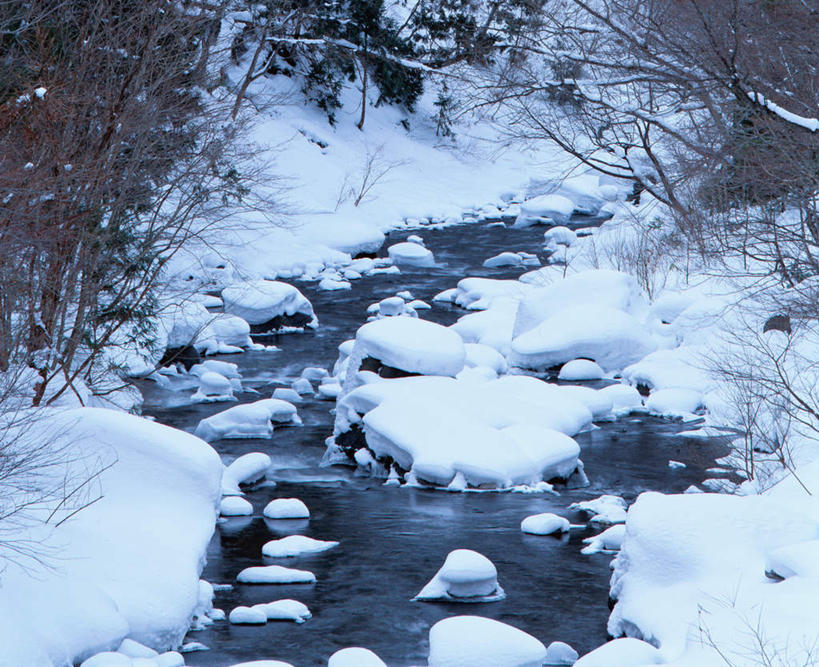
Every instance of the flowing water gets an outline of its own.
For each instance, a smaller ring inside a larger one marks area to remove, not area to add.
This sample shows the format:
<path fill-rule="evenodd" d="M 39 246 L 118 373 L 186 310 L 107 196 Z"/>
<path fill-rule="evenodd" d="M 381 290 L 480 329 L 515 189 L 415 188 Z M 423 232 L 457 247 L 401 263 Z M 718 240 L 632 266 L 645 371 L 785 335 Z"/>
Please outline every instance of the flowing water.
<path fill-rule="evenodd" d="M 510 623 L 547 643 L 558 640 L 570 643 L 582 654 L 605 641 L 611 554 L 581 555 L 582 540 L 598 530 L 574 530 L 561 538 L 524 535 L 519 522 L 530 513 L 555 512 L 583 524 L 583 516 L 567 509 L 570 503 L 612 493 L 631 501 L 642 491 L 680 492 L 701 480 L 726 447 L 722 441 L 678 435 L 693 426 L 646 416 L 628 417 L 577 436 L 590 486 L 583 488 L 558 488 L 559 495 L 482 492 L 452 493 L 423 489 L 387 487 L 344 466 L 319 467 L 326 437 L 332 433 L 332 403 L 308 398 L 298 406 L 304 426 L 277 428 L 272 440 L 226 440 L 213 443 L 226 462 L 249 451 L 265 451 L 273 461 L 268 481 L 246 492 L 255 516 L 221 520 L 210 545 L 203 578 L 215 584 L 233 584 L 233 588 L 217 591 L 215 605 L 229 612 L 233 607 L 290 598 L 305 602 L 314 616 L 303 624 L 270 622 L 263 626 L 241 626 L 222 621 L 187 637 L 210 648 L 186 655 L 187 665 L 220 666 L 264 658 L 284 660 L 298 667 L 323 665 L 337 649 L 356 645 L 370 648 L 391 666 L 425 665 L 429 627 L 440 619 L 457 614 L 478 614 Z M 403 269 L 400 275 L 383 274 L 354 281 L 351 291 L 323 292 L 308 284 L 298 286 L 312 302 L 321 324 L 319 330 L 264 339 L 281 347 L 279 352 L 251 352 L 222 358 L 239 364 L 244 386 L 260 393 L 243 392 L 239 400 L 250 401 L 269 396 L 276 386 L 288 386 L 306 366 L 332 367 L 338 346 L 366 320 L 366 306 L 405 289 L 430 303 L 436 293 L 454 286 L 464 275 L 516 278 L 522 269 L 483 269 L 483 260 L 504 250 L 538 252 L 544 228 L 513 229 L 479 223 L 418 231 L 436 257 L 435 269 Z M 449 551 L 456 548 L 476 549 L 494 562 L 507 597 L 501 602 L 468 604 L 411 602 L 412 598 L 438 569 Z M 172 426 L 192 431 L 200 419 L 226 408 L 231 404 L 189 404 L 190 391 L 172 391 L 147 383 L 145 412 Z M 315 572 L 315 585 L 236 585 L 235 575 L 247 566 L 275 563 Z M 338 547 L 318 555 L 272 560 L 261 557 L 262 544 L 290 533 L 341 542 Z M 311 509 L 310 521 L 270 521 L 260 515 L 266 503 L 276 497 L 299 497 Z M 421 317 L 449 325 L 465 311 L 436 303 L 431 311 L 421 311 Z M 405 239 L 407 232 L 393 232 L 386 245 Z M 688 464 L 684 469 L 669 469 L 669 458 Z"/>

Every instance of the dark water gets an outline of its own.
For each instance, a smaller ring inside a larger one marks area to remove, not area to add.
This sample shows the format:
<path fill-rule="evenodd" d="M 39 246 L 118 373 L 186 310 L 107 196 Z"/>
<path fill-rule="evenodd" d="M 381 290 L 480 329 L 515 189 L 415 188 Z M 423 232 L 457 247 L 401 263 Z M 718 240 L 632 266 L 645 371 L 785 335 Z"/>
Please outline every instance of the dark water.
<path fill-rule="evenodd" d="M 370 648 L 391 666 L 425 665 L 428 629 L 438 620 L 456 614 L 479 614 L 513 624 L 544 641 L 565 640 L 582 653 L 605 642 L 610 554 L 581 555 L 582 539 L 598 531 L 576 530 L 561 538 L 523 535 L 519 522 L 529 514 L 550 511 L 568 516 L 573 523 L 583 523 L 583 517 L 566 509 L 569 504 L 611 492 L 630 500 L 645 489 L 677 493 L 706 477 L 705 471 L 723 451 L 719 442 L 676 435 L 692 426 L 646 417 L 629 417 L 577 436 L 591 486 L 580 489 L 559 488 L 560 494 L 461 493 L 386 487 L 345 467 L 320 468 L 325 439 L 332 431 L 332 403 L 308 399 L 298 407 L 305 426 L 277 428 L 272 440 L 230 440 L 214 443 L 226 461 L 249 451 L 266 451 L 274 462 L 268 478 L 277 481 L 248 491 L 256 515 L 225 520 L 220 524 L 211 543 L 203 578 L 214 583 L 234 584 L 236 575 L 243 567 L 274 563 L 315 572 L 316 585 L 237 586 L 217 593 L 215 604 L 229 612 L 233 607 L 290 598 L 306 603 L 314 617 L 305 623 L 270 622 L 264 626 L 241 626 L 220 622 L 187 638 L 210 646 L 210 650 L 186 655 L 188 665 L 219 666 L 263 658 L 281 659 L 298 666 L 325 665 L 332 652 L 356 644 Z M 406 288 L 431 304 L 433 296 L 468 274 L 508 278 L 519 276 L 521 269 L 482 269 L 483 260 L 504 250 L 538 252 L 544 228 L 515 230 L 476 224 L 421 232 L 439 266 L 354 280 L 351 292 L 320 292 L 305 284 L 299 287 L 312 301 L 322 326 L 315 332 L 275 337 L 280 352 L 252 352 L 223 358 L 240 365 L 244 385 L 261 393 L 241 395 L 243 401 L 269 396 L 274 387 L 288 385 L 307 366 L 332 367 L 339 342 L 351 337 L 366 318 L 366 306 Z M 494 561 L 507 596 L 502 602 L 457 605 L 410 602 L 454 548 L 471 548 Z M 200 419 L 223 409 L 227 405 L 180 405 L 191 392 L 172 392 L 147 385 L 145 412 L 168 424 L 192 430 Z M 340 541 L 339 547 L 318 555 L 272 560 L 261 558 L 261 545 L 289 533 Z M 312 511 L 310 521 L 273 522 L 260 516 L 265 504 L 274 497 L 300 497 Z M 448 325 L 464 311 L 437 303 L 420 316 Z M 668 469 L 669 458 L 689 464 L 684 470 Z M 406 233 L 393 233 L 387 243 L 405 239 Z"/>

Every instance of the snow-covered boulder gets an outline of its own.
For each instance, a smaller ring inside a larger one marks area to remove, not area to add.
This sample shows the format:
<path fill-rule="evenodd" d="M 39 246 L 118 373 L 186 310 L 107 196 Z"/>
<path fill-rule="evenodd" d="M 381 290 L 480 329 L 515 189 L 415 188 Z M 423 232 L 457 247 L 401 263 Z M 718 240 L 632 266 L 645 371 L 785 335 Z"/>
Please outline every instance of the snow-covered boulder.
<path fill-rule="evenodd" d="M 253 507 L 251 503 L 241 496 L 235 495 L 228 495 L 223 498 L 220 504 L 220 515 L 225 517 L 238 516 L 249 516 L 253 514 Z"/>
<path fill-rule="evenodd" d="M 398 266 L 427 267 L 431 267 L 435 265 L 433 253 L 422 245 L 417 243 L 407 242 L 402 242 L 389 246 L 388 253 L 391 260 Z"/>
<path fill-rule="evenodd" d="M 654 413 L 669 416 L 684 416 L 692 414 L 704 407 L 704 399 L 700 392 L 692 389 L 682 388 L 667 388 L 651 392 L 645 403 L 647 409 Z"/>
<path fill-rule="evenodd" d="M 516 280 L 500 280 L 487 278 L 469 277 L 459 281 L 454 292 L 449 294 L 451 301 L 462 308 L 470 310 L 485 310 L 491 307 L 497 298 L 511 298 L 517 301 L 532 291 L 532 287 Z"/>
<path fill-rule="evenodd" d="M 365 648 L 357 647 L 349 647 L 336 652 L 330 657 L 327 667 L 387 667 L 387 665 L 373 652 Z"/>
<path fill-rule="evenodd" d="M 613 308 L 581 304 L 561 311 L 512 340 L 510 359 L 511 365 L 523 368 L 542 371 L 581 357 L 594 360 L 605 371 L 618 370 L 642 358 L 656 348 L 656 344 L 639 321 L 627 313 Z"/>
<path fill-rule="evenodd" d="M 564 364 L 561 368 L 558 375 L 558 380 L 571 381 L 588 381 L 599 380 L 604 377 L 604 371 L 596 362 L 586 359 L 575 359 Z"/>
<path fill-rule="evenodd" d="M 602 395 L 612 402 L 612 409 L 615 414 L 620 414 L 627 413 L 633 410 L 641 408 L 642 404 L 642 397 L 638 391 L 633 387 L 623 384 L 613 384 L 597 391 Z"/>
<path fill-rule="evenodd" d="M 502 599 L 506 596 L 497 579 L 497 570 L 490 560 L 478 552 L 466 549 L 458 549 L 449 553 L 443 565 L 430 582 L 426 584 L 414 599 L 428 601 L 488 602 Z"/>
<path fill-rule="evenodd" d="M 626 502 L 622 497 L 611 495 L 603 495 L 595 499 L 574 503 L 569 506 L 569 510 L 576 510 L 591 516 L 590 522 L 597 524 L 613 524 L 622 523 L 626 521 L 628 507 Z"/>
<path fill-rule="evenodd" d="M 355 374 L 360 370 L 370 370 L 387 377 L 410 374 L 455 376 L 464 366 L 465 352 L 462 339 L 451 329 L 429 321 L 402 317 L 396 318 L 391 317 L 371 322 L 360 327 L 356 334 L 355 344 L 348 363 L 347 372 L 347 383 L 355 384 Z"/>
<path fill-rule="evenodd" d="M 625 524 L 615 524 L 597 535 L 583 539 L 584 543 L 588 545 L 582 549 L 582 553 L 587 554 L 597 553 L 601 551 L 620 551 L 625 534 Z"/>
<path fill-rule="evenodd" d="M 552 666 L 571 666 L 576 662 L 579 656 L 577 651 L 568 644 L 558 641 L 553 641 L 547 648 L 545 660 L 545 665 Z"/>
<path fill-rule="evenodd" d="M 62 481 L 63 472 L 74 486 L 96 474 L 86 486 L 91 503 L 65 521 L 77 509 L 70 498 L 47 525 L 34 515 L 27 521 L 5 526 L 4 537 L 8 544 L 36 544 L 43 561 L 8 559 L 4 562 L 0 600 L 0 662 L 5 665 L 54 667 L 69 664 L 115 664 L 92 654 L 118 648 L 126 637 L 154 651 L 163 651 L 182 642 L 199 601 L 200 572 L 214 528 L 220 496 L 221 460 L 212 448 L 191 434 L 118 411 L 95 408 L 49 412 L 47 422 L 32 424 L 22 435 L 21 443 L 31 438 L 38 448 L 54 445 L 54 482 Z M 119 653 L 129 666 L 132 659 Z"/>
<path fill-rule="evenodd" d="M 286 423 L 301 424 L 296 407 L 291 403 L 280 399 L 270 398 L 235 406 L 217 414 L 200 421 L 195 431 L 196 435 L 209 442 L 219 439 L 271 438 L 274 430 L 274 423 Z"/>
<path fill-rule="evenodd" d="M 266 518 L 273 519 L 305 519 L 310 517 L 310 513 L 308 508 L 300 499 L 294 498 L 278 498 L 269 502 L 264 509 L 263 513 Z"/>
<path fill-rule="evenodd" d="M 223 313 L 217 313 L 212 315 L 199 338 L 216 340 L 216 348 L 207 351 L 210 353 L 223 353 L 230 352 L 224 347 L 246 348 L 253 344 L 250 335 L 250 326 L 248 322 L 239 316 Z"/>
<path fill-rule="evenodd" d="M 546 194 L 525 201 L 520 204 L 520 212 L 514 224 L 515 227 L 526 227 L 538 224 L 546 224 L 565 225 L 569 220 L 575 208 L 573 201 L 565 196 L 554 194 Z"/>
<path fill-rule="evenodd" d="M 218 373 L 211 371 L 204 371 L 199 377 L 199 385 L 197 390 L 193 395 L 191 400 L 195 402 L 216 402 L 236 400 L 233 394 L 233 385 L 229 379 Z"/>
<path fill-rule="evenodd" d="M 295 286 L 279 281 L 255 280 L 228 286 L 222 292 L 225 312 L 241 317 L 249 323 L 252 331 L 259 332 L 275 331 L 283 327 L 317 326 L 318 322 L 308 299 Z"/>
<path fill-rule="evenodd" d="M 231 624 L 258 625 L 264 625 L 267 621 L 267 617 L 264 611 L 257 607 L 238 606 L 230 612 L 228 619 Z"/>
<path fill-rule="evenodd" d="M 290 621 L 300 624 L 312 617 L 311 613 L 306 605 L 296 600 L 288 599 L 281 599 L 268 603 L 262 603 L 253 607 L 262 610 L 265 615 L 267 620 Z"/>
<path fill-rule="evenodd" d="M 429 635 L 430 652 L 428 661 L 430 667 L 539 667 L 543 664 L 546 653 L 546 647 L 534 637 L 510 625 L 494 620 L 477 616 L 457 616 L 443 619 L 431 627 Z"/>
<path fill-rule="evenodd" d="M 225 468 L 222 478 L 222 493 L 228 495 L 240 495 L 241 491 L 239 487 L 240 484 L 251 484 L 263 479 L 271 464 L 271 459 L 267 454 L 260 452 L 252 452 L 240 456 Z"/>
<path fill-rule="evenodd" d="M 547 230 L 544 234 L 544 244 L 548 249 L 555 250 L 559 246 L 572 246 L 577 240 L 577 233 L 565 226 L 555 226 Z"/>
<path fill-rule="evenodd" d="M 465 353 L 465 367 L 476 367 L 491 368 L 497 375 L 501 375 L 507 372 L 508 366 L 505 358 L 495 349 L 489 346 L 477 343 L 468 343 L 464 345 Z"/>
<path fill-rule="evenodd" d="M 526 517 L 521 523 L 521 531 L 525 533 L 537 535 L 542 535 L 561 534 L 569 531 L 570 527 L 570 522 L 565 518 L 552 513 L 542 513 Z"/>
<path fill-rule="evenodd" d="M 262 548 L 262 555 L 273 558 L 280 557 L 295 557 L 303 555 L 319 553 L 330 549 L 340 544 L 336 541 L 324 541 L 301 535 L 290 535 L 283 538 L 267 542 Z"/>
<path fill-rule="evenodd" d="M 279 584 L 312 583 L 316 582 L 316 577 L 312 572 L 275 565 L 268 566 L 255 566 L 246 568 L 237 575 L 237 582 L 248 584 Z"/>
<path fill-rule="evenodd" d="M 647 642 L 633 638 L 620 638 L 607 643 L 584 656 L 574 663 L 575 667 L 646 667 L 650 665 L 662 664 L 666 662 L 659 650 Z"/>

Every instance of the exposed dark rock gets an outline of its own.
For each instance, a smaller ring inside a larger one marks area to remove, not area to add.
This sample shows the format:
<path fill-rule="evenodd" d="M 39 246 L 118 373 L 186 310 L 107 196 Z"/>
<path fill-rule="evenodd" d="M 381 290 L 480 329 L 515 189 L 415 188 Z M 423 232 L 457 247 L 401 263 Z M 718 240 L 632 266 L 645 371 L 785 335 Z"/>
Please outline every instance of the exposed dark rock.
<path fill-rule="evenodd" d="M 188 372 L 194 365 L 201 363 L 202 357 L 198 350 L 190 345 L 179 347 L 168 347 L 165 351 L 160 361 L 160 366 L 169 366 L 176 363 L 181 363 Z"/>

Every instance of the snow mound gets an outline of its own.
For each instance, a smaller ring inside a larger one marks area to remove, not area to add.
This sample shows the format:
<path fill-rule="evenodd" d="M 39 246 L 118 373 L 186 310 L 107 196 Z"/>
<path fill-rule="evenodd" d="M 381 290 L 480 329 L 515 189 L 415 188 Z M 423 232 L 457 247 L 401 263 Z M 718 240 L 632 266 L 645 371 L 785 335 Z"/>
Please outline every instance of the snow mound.
<path fill-rule="evenodd" d="M 306 583 L 315 583 L 316 577 L 312 572 L 275 565 L 267 566 L 255 566 L 246 568 L 239 573 L 237 577 L 237 582 L 249 584 L 283 584 Z"/>
<path fill-rule="evenodd" d="M 574 664 L 577 660 L 579 656 L 577 651 L 568 644 L 558 641 L 553 641 L 547 648 L 545 660 L 545 664 L 549 666 L 569 666 Z"/>
<path fill-rule="evenodd" d="M 647 642 L 632 638 L 621 638 L 609 642 L 587 654 L 574 663 L 575 667 L 645 667 L 649 665 L 662 664 L 666 662 L 662 657 L 659 650 Z"/>
<path fill-rule="evenodd" d="M 253 514 L 253 507 L 251 503 L 241 496 L 235 495 L 224 496 L 220 504 L 220 514 L 225 517 L 238 516 L 249 516 Z"/>
<path fill-rule="evenodd" d="M 604 376 L 604 371 L 596 362 L 586 359 L 575 359 L 564 364 L 561 368 L 557 379 L 568 381 L 589 381 L 602 379 Z"/>
<path fill-rule="evenodd" d="M 572 230 L 564 226 L 555 226 L 547 230 L 544 234 L 544 243 L 547 248 L 554 250 L 559 246 L 572 246 L 577 240 L 577 234 Z"/>
<path fill-rule="evenodd" d="M 581 357 L 594 360 L 606 371 L 618 370 L 641 359 L 656 348 L 656 344 L 639 321 L 627 313 L 610 307 L 583 304 L 566 308 L 513 339 L 509 364 L 523 368 L 542 371 Z"/>
<path fill-rule="evenodd" d="M 574 211 L 575 205 L 571 199 L 557 194 L 545 194 L 520 203 L 520 212 L 514 224 L 515 227 L 526 227 L 538 224 L 546 224 L 565 225 Z"/>
<path fill-rule="evenodd" d="M 490 346 L 477 343 L 467 343 L 464 345 L 465 353 L 465 367 L 474 367 L 491 368 L 498 376 L 506 373 L 508 369 L 508 365 L 505 358 L 496 350 Z"/>
<path fill-rule="evenodd" d="M 542 513 L 529 516 L 521 521 L 521 532 L 537 535 L 547 535 L 568 532 L 570 528 L 570 522 L 565 518 L 552 513 Z"/>
<path fill-rule="evenodd" d="M 469 277 L 459 281 L 454 292 L 449 293 L 451 301 L 462 308 L 473 310 L 485 310 L 491 307 L 496 299 L 511 298 L 518 301 L 531 291 L 531 287 L 516 280 L 501 280 L 485 278 Z M 443 293 L 434 299 L 443 301 Z"/>
<path fill-rule="evenodd" d="M 458 549 L 449 553 L 443 565 L 433 578 L 418 594 L 414 599 L 426 601 L 481 602 L 497 601 L 505 598 L 505 594 L 497 581 L 497 570 L 490 560 L 478 552 L 466 549 Z"/>
<path fill-rule="evenodd" d="M 274 430 L 273 422 L 301 424 L 296 408 L 292 403 L 276 398 L 271 398 L 236 406 L 200 421 L 195 430 L 196 435 L 209 442 L 219 439 L 271 438 Z"/>
<path fill-rule="evenodd" d="M 618 551 L 621 549 L 623 540 L 625 536 L 625 524 L 615 524 L 596 536 L 583 539 L 584 543 L 588 545 L 581 550 L 582 553 L 587 554 L 597 553 L 603 551 Z"/>
<path fill-rule="evenodd" d="M 514 627 L 498 621 L 478 616 L 456 616 L 442 620 L 431 627 L 429 635 L 430 650 L 428 667 L 539 667 L 543 664 L 546 653 L 546 647 L 534 637 Z"/>
<path fill-rule="evenodd" d="M 696 390 L 681 388 L 667 388 L 652 392 L 645 403 L 647 409 L 654 413 L 669 416 L 684 416 L 689 415 L 704 407 L 704 402 L 702 394 Z"/>
<path fill-rule="evenodd" d="M 483 262 L 483 267 L 488 268 L 516 267 L 533 266 L 540 266 L 540 261 L 536 255 L 524 252 L 513 252 L 507 251 L 499 254 L 488 259 Z"/>
<path fill-rule="evenodd" d="M 569 506 L 569 510 L 576 510 L 592 516 L 589 522 L 599 524 L 611 524 L 622 523 L 626 521 L 627 511 L 628 506 L 625 500 L 619 496 L 609 495 L 603 495 L 595 499 L 574 503 Z"/>
<path fill-rule="evenodd" d="M 91 496 L 100 498 L 63 523 L 44 525 L 35 518 L 10 530 L 8 525 L 3 538 L 37 543 L 44 562 L 5 560 L 0 599 L 0 662 L 13 667 L 79 664 L 101 665 L 127 637 L 149 648 L 162 652 L 181 643 L 199 600 L 199 577 L 216 519 L 222 466 L 217 453 L 203 441 L 187 433 L 118 411 L 96 408 L 49 412 L 47 422 L 35 423 L 22 437 L 71 447 L 71 459 L 64 465 L 72 485 L 98 472 L 86 486 Z M 67 518 L 71 509 L 57 510 L 56 520 Z"/>
<path fill-rule="evenodd" d="M 229 401 L 236 400 L 233 394 L 233 385 L 229 379 L 218 373 L 211 371 L 203 371 L 199 377 L 199 385 L 197 390 L 192 397 L 193 402 L 210 402 Z"/>
<path fill-rule="evenodd" d="M 352 647 L 338 650 L 330 657 L 327 667 L 387 667 L 387 665 L 373 652 L 365 648 L 357 647 Z"/>
<path fill-rule="evenodd" d="M 450 329 L 429 321 L 400 317 L 391 317 L 371 322 L 360 327 L 356 334 L 355 344 L 349 360 L 347 377 L 349 382 L 366 359 L 372 359 L 387 367 L 411 374 L 454 376 L 464 367 L 465 352 L 462 339 Z M 378 369 L 383 374 L 385 370 Z"/>
<path fill-rule="evenodd" d="M 256 605 L 253 607 L 262 610 L 265 615 L 267 620 L 291 621 L 297 623 L 301 623 L 313 617 L 307 606 L 301 602 L 290 599 L 282 599 L 268 603 Z"/>
<path fill-rule="evenodd" d="M 264 611 L 257 607 L 238 606 L 230 612 L 228 619 L 231 624 L 241 624 L 260 625 L 267 623 L 267 617 Z"/>
<path fill-rule="evenodd" d="M 642 406 L 642 397 L 639 392 L 635 388 L 628 385 L 620 384 L 614 384 L 599 390 L 599 393 L 604 396 L 612 402 L 612 409 L 615 414 L 621 414 L 629 412 Z"/>
<path fill-rule="evenodd" d="M 252 328 L 262 332 L 276 330 L 284 326 L 317 326 L 318 322 L 309 301 L 296 287 L 284 282 L 264 280 L 256 280 L 227 286 L 222 292 L 225 312 L 241 317 L 249 323 Z"/>
<path fill-rule="evenodd" d="M 417 267 L 431 267 L 435 265 L 433 253 L 420 244 L 411 242 L 402 242 L 389 246 L 388 253 L 391 260 L 397 265 Z"/>
<path fill-rule="evenodd" d="M 260 452 L 251 452 L 237 458 L 226 468 L 222 477 L 222 492 L 226 495 L 241 495 L 240 484 L 252 484 L 264 478 L 267 471 L 271 464 L 271 460 L 268 455 Z"/>
<path fill-rule="evenodd" d="M 290 535 L 283 538 L 267 542 L 262 548 L 263 555 L 269 557 L 294 557 L 302 555 L 319 553 L 331 549 L 340 543 L 336 541 L 323 541 L 300 535 Z"/>
<path fill-rule="evenodd" d="M 294 498 L 280 498 L 270 501 L 264 509 L 264 516 L 271 519 L 305 519 L 310 517 L 310 513 L 306 505 L 300 499 Z"/>

